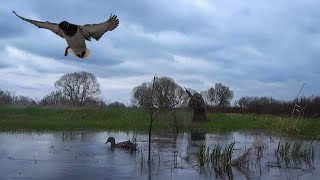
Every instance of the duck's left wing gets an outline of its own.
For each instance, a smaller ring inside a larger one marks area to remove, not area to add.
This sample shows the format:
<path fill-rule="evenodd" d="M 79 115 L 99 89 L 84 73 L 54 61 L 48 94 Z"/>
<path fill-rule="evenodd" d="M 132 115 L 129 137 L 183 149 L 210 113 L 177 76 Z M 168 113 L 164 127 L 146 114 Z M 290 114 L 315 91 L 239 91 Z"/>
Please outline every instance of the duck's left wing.
<path fill-rule="evenodd" d="M 90 40 L 92 38 L 99 40 L 105 32 L 114 30 L 119 24 L 119 20 L 116 15 L 113 15 L 111 14 L 110 18 L 106 21 L 102 23 L 96 24 L 88 24 L 81 26 L 82 32 L 82 33 L 86 39 Z"/>
<path fill-rule="evenodd" d="M 59 36 L 63 38 L 64 38 L 61 29 L 60 29 L 58 24 L 49 22 L 48 21 L 44 22 L 28 19 L 18 15 L 14 10 L 13 12 L 14 14 L 21 19 L 30 23 L 40 28 L 48 29 L 49 30 L 53 32 Z"/>

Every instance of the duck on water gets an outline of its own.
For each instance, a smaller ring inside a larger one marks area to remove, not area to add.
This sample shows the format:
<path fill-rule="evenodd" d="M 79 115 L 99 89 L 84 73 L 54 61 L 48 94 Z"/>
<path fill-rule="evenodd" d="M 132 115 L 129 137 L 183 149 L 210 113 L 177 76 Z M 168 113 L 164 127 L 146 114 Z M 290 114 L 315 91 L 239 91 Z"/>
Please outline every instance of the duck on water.
<path fill-rule="evenodd" d="M 132 143 L 130 140 L 122 142 L 116 143 L 115 142 L 115 138 L 111 137 L 109 137 L 106 142 L 105 144 L 109 143 L 110 141 L 111 145 L 111 148 L 121 148 L 125 149 L 136 150 L 137 145 L 136 143 Z"/>

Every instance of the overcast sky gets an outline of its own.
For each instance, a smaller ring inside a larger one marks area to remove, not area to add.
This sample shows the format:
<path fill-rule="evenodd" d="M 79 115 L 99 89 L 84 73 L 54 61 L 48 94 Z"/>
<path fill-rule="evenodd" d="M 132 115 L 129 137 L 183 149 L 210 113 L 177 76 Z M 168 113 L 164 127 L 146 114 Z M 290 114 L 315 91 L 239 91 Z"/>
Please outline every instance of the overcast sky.
<path fill-rule="evenodd" d="M 152 79 L 153 75 L 171 77 L 180 85 L 200 91 L 206 90 L 219 82 L 230 87 L 234 91 L 235 99 L 245 96 L 271 96 L 281 99 L 293 99 L 303 83 L 307 83 L 302 94 L 308 96 L 314 94 L 320 96 L 320 0 L 314 0 L 241 0 L 136 0 L 124 1 L 112 0 L 104 1 L 64 0 L 46 1 L 30 0 L 26 1 L 10 0 L 1 0 L 0 15 L 0 89 L 13 91 L 18 95 L 25 95 L 39 100 L 47 94 L 54 90 L 54 82 L 64 74 L 79 71 L 87 71 L 97 76 L 102 89 L 102 98 L 109 101 L 120 101 L 126 104 L 130 102 L 132 88 Z M 99 23 L 108 19 L 111 13 L 116 14 L 120 20 L 119 26 L 113 32 L 108 32 L 98 41 L 87 42 L 87 46 L 92 52 L 92 56 L 87 60 L 76 59 L 72 56 L 64 57 L 64 51 L 67 45 L 65 40 L 47 30 L 41 29 L 19 19 L 11 11 L 13 10 L 27 18 L 58 23 L 64 20 L 80 25 L 90 23 Z"/>

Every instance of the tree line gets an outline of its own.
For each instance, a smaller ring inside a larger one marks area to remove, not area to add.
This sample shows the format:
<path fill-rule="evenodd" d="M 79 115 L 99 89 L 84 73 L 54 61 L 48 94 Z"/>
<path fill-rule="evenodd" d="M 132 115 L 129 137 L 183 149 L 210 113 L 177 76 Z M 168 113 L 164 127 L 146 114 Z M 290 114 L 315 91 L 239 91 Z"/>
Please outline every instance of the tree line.
<path fill-rule="evenodd" d="M 101 92 L 99 83 L 94 75 L 88 72 L 81 71 L 81 72 L 68 73 L 64 75 L 54 83 L 54 90 L 47 95 L 39 101 L 33 99 L 25 96 L 15 96 L 13 92 L 6 91 L 0 90 L 0 105 L 8 105 L 37 106 L 46 106 L 69 107 L 80 107 L 84 106 L 101 107 L 125 107 L 125 105 L 119 102 L 115 102 L 108 104 L 99 97 Z"/>
<path fill-rule="evenodd" d="M 278 100 L 271 97 L 241 97 L 237 102 L 236 100 L 235 105 L 231 111 L 238 113 L 248 113 L 263 114 L 286 115 L 292 115 L 308 117 L 320 117 L 320 96 L 311 96 L 307 97 L 298 97 L 292 100 L 288 100 L 286 101 L 282 100 Z M 227 109 L 221 111 L 228 111 Z"/>
<path fill-rule="evenodd" d="M 26 105 L 36 105 L 37 103 L 34 99 L 24 96 L 16 96 L 15 93 L 9 91 L 5 91 L 0 89 L 0 105 L 21 105 L 25 106 Z"/>
<path fill-rule="evenodd" d="M 242 113 L 270 114 L 281 115 L 286 115 L 297 114 L 309 117 L 316 116 L 318 117 L 320 112 L 320 96 L 300 97 L 289 101 L 275 99 L 271 97 L 254 97 L 246 96 L 232 102 L 235 93 L 227 86 L 217 82 L 215 86 L 199 93 L 201 94 L 205 102 L 208 111 L 217 112 Z M 92 106 L 97 107 L 126 107 L 123 103 L 119 102 L 108 104 L 100 98 L 101 90 L 100 85 L 95 76 L 91 73 L 82 71 L 80 72 L 69 73 L 64 75 L 54 83 L 54 90 L 39 101 L 36 101 L 31 98 L 24 96 L 17 96 L 13 93 L 8 91 L 0 90 L 0 105 L 28 105 L 70 107 Z M 176 108 L 184 108 L 188 106 L 189 100 L 189 96 L 186 92 L 186 88 L 190 93 L 196 93 L 197 91 L 188 87 L 183 87 L 178 84 L 170 77 L 156 77 L 155 81 L 145 82 L 133 88 L 131 99 L 131 107 L 141 108 L 150 107 L 165 109 Z M 151 97 L 152 89 L 153 84 L 153 95 Z"/>

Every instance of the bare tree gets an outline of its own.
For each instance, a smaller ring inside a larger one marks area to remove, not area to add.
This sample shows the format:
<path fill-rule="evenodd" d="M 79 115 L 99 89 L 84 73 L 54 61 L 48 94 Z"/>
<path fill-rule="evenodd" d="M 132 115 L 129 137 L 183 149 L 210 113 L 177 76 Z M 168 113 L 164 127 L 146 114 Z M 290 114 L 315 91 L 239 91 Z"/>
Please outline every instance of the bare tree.
<path fill-rule="evenodd" d="M 209 105 L 214 106 L 218 104 L 218 99 L 217 94 L 215 90 L 216 89 L 212 87 L 208 89 L 206 94 L 206 98 Z"/>
<path fill-rule="evenodd" d="M 28 106 L 32 106 L 37 105 L 37 102 L 33 99 L 29 97 L 25 96 L 16 96 L 13 92 L 0 90 L 0 105 L 11 105 Z"/>
<path fill-rule="evenodd" d="M 14 104 L 18 105 L 27 106 L 33 106 L 37 105 L 36 101 L 33 99 L 29 97 L 25 96 L 16 96 L 14 102 Z"/>
<path fill-rule="evenodd" d="M 162 77 L 160 78 L 155 78 L 154 82 L 150 82 L 141 84 L 141 85 L 134 88 L 132 92 L 132 103 L 137 106 L 142 107 L 150 107 L 150 103 L 152 102 L 154 108 L 158 108 L 162 109 L 175 107 L 180 104 L 181 104 L 182 100 L 187 96 L 183 89 L 178 85 L 176 84 L 172 78 L 166 77 Z M 153 95 L 150 94 L 153 92 Z"/>
<path fill-rule="evenodd" d="M 69 102 L 68 101 L 64 96 L 62 92 L 60 91 L 54 91 L 44 97 L 40 102 L 39 104 L 44 106 L 53 105 L 68 105 Z"/>
<path fill-rule="evenodd" d="M 126 108 L 126 105 L 120 102 L 116 101 L 115 102 L 108 104 L 107 107 L 112 108 Z"/>
<path fill-rule="evenodd" d="M 139 107 L 144 107 L 144 108 L 152 106 L 151 105 L 151 93 L 152 87 L 150 87 L 150 83 L 143 83 L 139 86 L 135 87 L 132 91 L 132 100 L 131 100 L 133 105 Z"/>
<path fill-rule="evenodd" d="M 238 101 L 238 106 L 241 108 L 249 108 L 250 102 L 252 101 L 252 97 L 241 97 Z"/>
<path fill-rule="evenodd" d="M 225 86 L 220 83 L 216 83 L 214 89 L 213 87 L 207 90 L 206 93 L 207 94 L 206 98 L 210 105 L 212 106 L 225 107 L 229 107 L 231 104 L 231 100 L 233 99 L 234 95 L 233 91 L 228 88 L 230 87 Z"/>
<path fill-rule="evenodd" d="M 0 105 L 3 104 L 12 104 L 14 101 L 14 96 L 8 91 L 6 91 L 0 90 Z"/>
<path fill-rule="evenodd" d="M 93 74 L 86 72 L 73 72 L 75 73 L 70 73 L 63 76 L 57 81 L 55 82 L 55 86 L 58 92 L 61 92 L 63 97 L 68 100 L 74 105 L 82 105 L 87 101 L 97 99 L 101 92 L 100 89 L 100 85 L 97 80 L 95 76 Z"/>
<path fill-rule="evenodd" d="M 176 99 L 176 89 L 178 89 L 178 85 L 176 84 L 172 78 L 166 77 L 162 77 L 160 78 L 156 78 L 155 81 L 154 86 L 154 93 L 155 103 L 156 107 L 161 108 L 161 109 L 174 107 L 177 103 L 175 97 Z"/>

